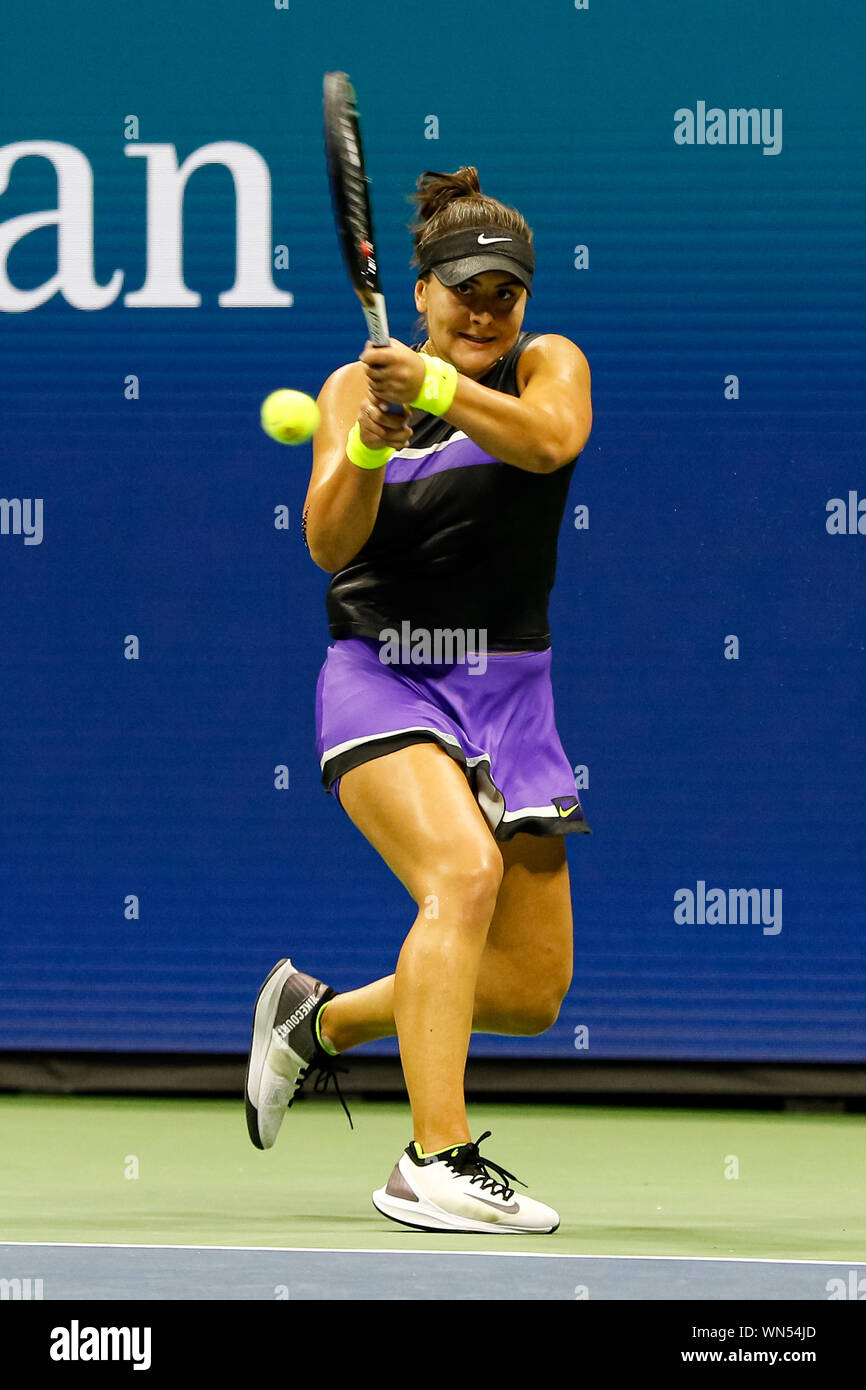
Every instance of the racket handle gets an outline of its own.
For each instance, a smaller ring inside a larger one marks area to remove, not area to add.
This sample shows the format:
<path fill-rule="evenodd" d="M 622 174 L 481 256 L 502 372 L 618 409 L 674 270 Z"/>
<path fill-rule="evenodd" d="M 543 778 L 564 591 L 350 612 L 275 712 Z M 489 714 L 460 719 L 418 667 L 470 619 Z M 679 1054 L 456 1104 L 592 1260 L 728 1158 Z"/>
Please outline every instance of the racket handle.
<path fill-rule="evenodd" d="M 362 301 L 362 306 L 370 335 L 370 339 L 374 346 L 389 346 L 390 338 L 384 296 L 380 293 L 372 293 L 367 300 Z M 384 403 L 388 414 L 403 415 L 404 408 L 400 403 Z"/>

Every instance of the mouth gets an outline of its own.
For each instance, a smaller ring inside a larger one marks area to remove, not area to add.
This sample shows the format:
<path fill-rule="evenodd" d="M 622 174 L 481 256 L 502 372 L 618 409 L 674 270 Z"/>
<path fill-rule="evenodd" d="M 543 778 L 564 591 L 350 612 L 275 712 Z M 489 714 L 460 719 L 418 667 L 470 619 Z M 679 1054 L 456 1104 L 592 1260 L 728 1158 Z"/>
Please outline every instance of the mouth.
<path fill-rule="evenodd" d="M 465 334 L 458 335 L 465 341 L 478 345 L 488 345 L 495 340 L 491 337 L 483 338 L 475 337 Z"/>

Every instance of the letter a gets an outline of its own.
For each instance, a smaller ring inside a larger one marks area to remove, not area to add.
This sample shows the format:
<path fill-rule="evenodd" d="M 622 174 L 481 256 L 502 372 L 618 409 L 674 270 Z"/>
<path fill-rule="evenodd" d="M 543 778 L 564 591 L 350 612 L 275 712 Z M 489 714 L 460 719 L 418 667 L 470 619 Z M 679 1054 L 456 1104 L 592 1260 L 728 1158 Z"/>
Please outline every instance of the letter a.
<path fill-rule="evenodd" d="M 48 160 L 53 166 L 57 179 L 58 207 L 12 218 L 0 224 L 0 312 L 25 312 L 43 304 L 59 292 L 72 307 L 84 310 L 102 309 L 116 299 L 123 281 L 123 272 L 116 270 L 105 287 L 94 280 L 93 257 L 93 174 L 88 159 L 74 146 L 55 141 L 24 141 L 0 147 L 0 195 L 6 191 L 11 169 L 19 159 L 37 156 Z M 46 226 L 57 226 L 57 269 L 54 275 L 33 288 L 21 289 L 9 281 L 7 269 L 10 252 L 25 236 Z"/>

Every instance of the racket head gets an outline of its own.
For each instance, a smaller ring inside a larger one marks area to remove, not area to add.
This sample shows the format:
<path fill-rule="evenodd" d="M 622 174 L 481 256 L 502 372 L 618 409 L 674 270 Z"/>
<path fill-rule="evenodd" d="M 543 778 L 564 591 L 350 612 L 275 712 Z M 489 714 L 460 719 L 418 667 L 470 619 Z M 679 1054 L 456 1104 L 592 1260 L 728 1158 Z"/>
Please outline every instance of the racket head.
<path fill-rule="evenodd" d="M 325 147 L 335 222 L 339 235 L 343 257 L 353 286 L 362 299 L 381 294 L 376 260 L 368 179 L 366 175 L 356 96 L 347 72 L 336 71 L 325 73 L 323 88 Z"/>

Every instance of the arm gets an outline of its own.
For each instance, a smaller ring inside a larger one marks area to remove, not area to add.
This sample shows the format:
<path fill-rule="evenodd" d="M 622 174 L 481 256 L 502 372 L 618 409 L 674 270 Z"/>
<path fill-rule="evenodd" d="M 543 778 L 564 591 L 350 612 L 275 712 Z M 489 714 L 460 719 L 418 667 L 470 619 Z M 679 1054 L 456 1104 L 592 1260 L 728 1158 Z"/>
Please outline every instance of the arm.
<path fill-rule="evenodd" d="M 545 473 L 554 471 L 578 455 L 589 437 L 592 421 L 590 369 L 583 353 L 572 341 L 559 335 L 543 335 L 522 352 L 518 365 L 518 397 L 489 388 L 460 373 L 454 400 L 444 418 L 496 458 L 530 472 Z M 390 348 L 367 348 L 360 360 L 376 369 L 375 376 L 382 399 L 410 401 L 417 395 L 418 355 L 393 340 Z"/>
<path fill-rule="evenodd" d="M 361 469 L 344 454 L 347 435 L 357 419 L 361 421 L 361 440 L 370 447 L 404 448 L 409 439 L 408 416 L 390 416 L 380 410 L 369 393 L 365 369 L 358 361 L 341 367 L 326 380 L 317 399 L 322 420 L 313 442 L 313 468 L 303 510 L 306 540 L 313 562 L 330 574 L 342 568 L 362 548 L 373 530 L 381 497 L 385 468 Z M 369 401 L 373 413 L 366 410 Z"/>
<path fill-rule="evenodd" d="M 493 456 L 530 472 L 546 473 L 554 471 L 578 455 L 588 440 L 592 422 L 590 370 L 584 354 L 573 342 L 558 335 L 543 335 L 522 352 L 518 365 L 518 397 L 487 388 L 461 374 L 454 401 L 445 418 Z"/>

